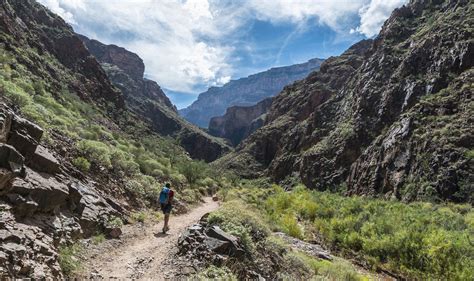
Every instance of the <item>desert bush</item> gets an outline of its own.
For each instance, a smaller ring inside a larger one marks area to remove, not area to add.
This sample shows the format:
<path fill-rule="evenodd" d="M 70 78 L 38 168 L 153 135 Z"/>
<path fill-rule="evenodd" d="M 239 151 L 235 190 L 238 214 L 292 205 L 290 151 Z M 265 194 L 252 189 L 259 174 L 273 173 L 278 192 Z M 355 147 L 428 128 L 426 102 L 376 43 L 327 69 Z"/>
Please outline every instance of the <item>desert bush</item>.
<path fill-rule="evenodd" d="M 79 257 L 83 251 L 83 247 L 80 244 L 76 243 L 71 245 L 65 246 L 61 246 L 59 249 L 59 264 L 63 273 L 67 276 L 72 276 L 76 272 L 82 269 L 82 265 L 81 260 Z"/>
<path fill-rule="evenodd" d="M 310 271 L 315 277 L 311 280 L 332 280 L 361 281 L 366 279 L 357 272 L 353 265 L 348 262 L 341 259 L 336 258 L 332 261 L 316 259 L 303 253 L 295 251 L 291 251 L 286 257 L 286 260 L 289 260 L 291 264 L 295 267 L 305 267 L 305 271 Z"/>
<path fill-rule="evenodd" d="M 225 267 L 219 267 L 212 265 L 202 271 L 192 277 L 191 280 L 218 280 L 235 281 L 239 279 L 232 273 L 230 269 L 224 266 Z"/>
<path fill-rule="evenodd" d="M 102 233 L 97 233 L 97 234 L 91 237 L 91 241 L 94 245 L 98 245 L 104 242 L 106 239 L 105 235 Z"/>
<path fill-rule="evenodd" d="M 110 217 L 107 223 L 109 226 L 114 227 L 121 227 L 123 226 L 123 222 L 121 218 L 119 217 L 114 216 Z"/>
<path fill-rule="evenodd" d="M 106 144 L 102 142 L 98 141 L 88 140 L 83 140 L 78 142 L 77 146 L 80 152 L 84 154 L 91 161 L 103 166 L 111 169 L 112 165 L 110 157 L 110 147 Z"/>
<path fill-rule="evenodd" d="M 20 87 L 15 83 L 11 81 L 0 79 L 0 92 L 4 95 L 13 103 L 21 108 L 26 106 L 27 105 L 32 103 L 32 97 L 27 93 Z"/>
<path fill-rule="evenodd" d="M 207 167 L 208 167 L 206 163 L 202 161 L 187 161 L 179 164 L 178 167 L 179 172 L 185 176 L 189 184 L 194 184 L 200 179 L 204 178 L 206 175 Z"/>
<path fill-rule="evenodd" d="M 90 164 L 88 160 L 86 158 L 82 157 L 77 157 L 79 158 L 75 158 L 72 162 L 74 166 L 83 172 L 88 172 L 90 168 Z"/>
<path fill-rule="evenodd" d="M 132 212 L 130 216 L 131 220 L 135 222 L 138 222 L 143 223 L 147 220 L 148 216 L 147 216 L 146 212 L 142 211 L 137 211 L 139 212 Z"/>

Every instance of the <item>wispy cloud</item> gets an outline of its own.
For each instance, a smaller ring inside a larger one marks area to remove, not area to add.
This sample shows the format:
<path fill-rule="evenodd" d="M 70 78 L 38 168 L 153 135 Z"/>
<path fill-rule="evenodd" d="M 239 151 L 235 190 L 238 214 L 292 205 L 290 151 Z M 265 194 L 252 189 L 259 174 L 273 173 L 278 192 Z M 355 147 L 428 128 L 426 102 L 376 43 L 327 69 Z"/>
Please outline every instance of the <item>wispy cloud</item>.
<path fill-rule="evenodd" d="M 257 42 L 243 42 L 246 35 L 248 23 L 258 20 L 278 24 L 293 24 L 296 30 L 286 38 L 278 52 L 273 54 L 277 61 L 288 44 L 301 29 L 322 25 L 330 28 L 338 34 L 349 34 L 349 30 L 371 36 L 376 33 L 393 8 L 403 4 L 406 0 L 230 0 L 123 0 L 119 1 L 93 0 L 38 0 L 73 25 L 76 31 L 105 43 L 117 44 L 139 54 L 145 61 L 147 76 L 157 81 L 165 88 L 178 92 L 193 92 L 204 86 L 220 85 L 230 80 L 236 71 L 236 62 L 241 63 L 236 54 L 240 52 L 250 52 L 249 57 L 267 56 L 267 54 L 251 54 L 256 48 L 248 47 Z M 258 68 L 261 66 L 241 65 L 245 69 Z M 355 20 L 360 17 L 360 26 Z"/>
<path fill-rule="evenodd" d="M 371 0 L 370 3 L 363 6 L 359 9 L 360 21 L 360 25 L 356 28 L 351 30 L 352 33 L 357 32 L 363 34 L 367 37 L 372 37 L 378 34 L 384 21 L 388 18 L 391 13 L 395 8 L 399 7 L 408 2 L 408 0 Z"/>

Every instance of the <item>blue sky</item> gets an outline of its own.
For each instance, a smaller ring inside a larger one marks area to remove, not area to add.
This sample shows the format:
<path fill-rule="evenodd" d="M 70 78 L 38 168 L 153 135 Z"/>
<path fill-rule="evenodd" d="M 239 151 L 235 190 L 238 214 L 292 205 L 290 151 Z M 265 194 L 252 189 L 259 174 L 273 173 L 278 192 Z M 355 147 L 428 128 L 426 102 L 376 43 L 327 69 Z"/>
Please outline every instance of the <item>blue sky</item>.
<path fill-rule="evenodd" d="M 106 43 L 122 46 L 136 53 L 142 57 L 146 65 L 145 76 L 159 83 L 173 102 L 180 108 L 187 106 L 209 87 L 222 85 L 232 79 L 236 79 L 277 66 L 289 65 L 304 62 L 312 58 L 326 58 L 333 55 L 338 55 L 354 43 L 362 39 L 375 36 L 383 23 L 393 9 L 404 4 L 407 0 L 159 0 L 38 0 L 64 18 L 77 32 Z"/>

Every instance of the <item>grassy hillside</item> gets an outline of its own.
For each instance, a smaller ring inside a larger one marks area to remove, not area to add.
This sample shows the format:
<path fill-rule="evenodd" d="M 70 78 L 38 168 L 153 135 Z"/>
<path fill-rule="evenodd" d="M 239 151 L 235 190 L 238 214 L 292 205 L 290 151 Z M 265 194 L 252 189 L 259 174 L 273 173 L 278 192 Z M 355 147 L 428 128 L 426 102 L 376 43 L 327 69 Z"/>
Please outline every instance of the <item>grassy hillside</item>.
<path fill-rule="evenodd" d="M 64 65 L 56 56 L 38 47 L 31 46 L 26 40 L 16 40 L 13 36 L 4 32 L 0 34 L 3 42 L 0 46 L 0 99 L 12 107 L 21 115 L 45 129 L 44 145 L 56 152 L 69 170 L 88 176 L 99 182 L 103 189 L 118 191 L 117 195 L 140 199 L 152 198 L 164 181 L 169 181 L 179 189 L 196 184 L 195 190 L 186 196 L 188 201 L 193 202 L 199 197 L 196 185 L 208 186 L 197 182 L 205 178 L 209 170 L 205 164 L 191 160 L 180 146 L 172 138 L 159 136 L 151 131 L 139 118 L 116 103 L 103 97 L 96 99 L 91 98 L 97 93 L 86 91 L 95 82 L 84 78 L 81 73 Z M 120 92 L 112 87 L 106 79 L 106 86 L 120 98 Z M 190 176 L 188 164 L 197 167 Z M 208 179 L 206 184 L 216 187 L 214 181 Z"/>

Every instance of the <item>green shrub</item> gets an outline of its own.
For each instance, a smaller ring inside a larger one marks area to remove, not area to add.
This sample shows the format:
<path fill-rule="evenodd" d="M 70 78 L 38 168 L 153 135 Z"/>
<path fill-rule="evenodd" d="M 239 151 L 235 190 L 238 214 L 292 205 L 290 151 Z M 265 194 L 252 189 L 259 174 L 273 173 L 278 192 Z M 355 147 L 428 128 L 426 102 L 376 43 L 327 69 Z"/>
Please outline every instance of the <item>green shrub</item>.
<path fill-rule="evenodd" d="M 159 186 L 160 186 L 156 179 L 152 177 L 141 174 L 137 174 L 132 177 L 126 182 L 125 187 L 127 190 L 135 194 L 135 195 L 144 199 L 149 198 L 155 201 L 160 191 Z"/>
<path fill-rule="evenodd" d="M 135 162 L 131 155 L 118 149 L 113 149 L 110 156 L 110 160 L 113 167 L 122 171 L 127 175 L 133 175 L 139 172 L 139 164 Z"/>
<path fill-rule="evenodd" d="M 139 163 L 141 172 L 147 175 L 157 176 L 156 175 L 157 171 L 163 171 L 165 168 L 162 164 L 157 161 L 158 160 L 147 158 L 149 159 L 143 159 L 139 160 Z"/>
<path fill-rule="evenodd" d="M 332 261 L 320 260 L 300 252 L 294 251 L 288 254 L 286 258 L 292 261 L 291 264 L 300 264 L 306 267 L 306 271 L 310 271 L 316 276 L 311 280 L 339 280 L 354 281 L 365 280 L 356 270 L 350 263 L 341 259 L 336 259 Z"/>
<path fill-rule="evenodd" d="M 184 175 L 187 180 L 189 184 L 194 184 L 200 179 L 204 178 L 206 173 L 207 168 L 207 164 L 202 161 L 187 161 L 189 162 L 184 162 L 179 164 L 178 167 L 179 172 Z"/>
<path fill-rule="evenodd" d="M 303 233 L 301 228 L 298 224 L 298 222 L 296 218 L 293 214 L 282 214 L 282 215 L 278 223 L 281 227 L 283 231 L 291 236 L 301 239 L 303 238 Z"/>
<path fill-rule="evenodd" d="M 472 150 L 467 150 L 465 154 L 466 158 L 470 159 L 474 159 L 474 149 L 470 149 Z"/>
<path fill-rule="evenodd" d="M 230 269 L 224 266 L 225 267 L 217 267 L 213 265 L 211 265 L 201 272 L 192 277 L 191 280 L 219 280 L 234 281 L 238 280 L 236 276 L 232 273 Z"/>
<path fill-rule="evenodd" d="M 82 265 L 81 261 L 79 257 L 82 253 L 84 249 L 80 244 L 76 243 L 68 246 L 61 246 L 59 249 L 59 264 L 63 273 L 67 276 L 72 276 L 76 272 L 82 269 Z"/>
<path fill-rule="evenodd" d="M 21 108 L 26 106 L 27 105 L 32 103 L 32 99 L 30 95 L 24 91 L 21 87 L 18 86 L 13 82 L 0 79 L 0 92 L 4 94 L 11 102 L 17 105 Z"/>
<path fill-rule="evenodd" d="M 94 162 L 107 168 L 111 168 L 112 166 L 110 155 L 110 149 L 108 145 L 102 142 L 89 140 L 84 140 L 79 142 L 78 142 L 77 146 L 80 151 L 87 156 L 88 159 Z"/>
<path fill-rule="evenodd" d="M 102 243 L 106 240 L 105 235 L 101 233 L 99 233 L 91 237 L 91 241 L 94 245 L 98 245 Z"/>
<path fill-rule="evenodd" d="M 88 172 L 90 168 L 90 164 L 88 160 L 86 158 L 82 157 L 78 157 L 73 160 L 73 165 L 77 168 L 83 172 Z"/>
<path fill-rule="evenodd" d="M 133 212 L 131 215 L 131 219 L 134 221 L 138 222 L 143 223 L 145 222 L 147 218 L 147 214 L 145 212 L 141 211 L 137 212 Z"/>
<path fill-rule="evenodd" d="M 121 218 L 115 216 L 111 216 L 113 217 L 110 217 L 107 223 L 109 226 L 114 227 L 121 227 L 123 226 L 123 222 Z"/>

